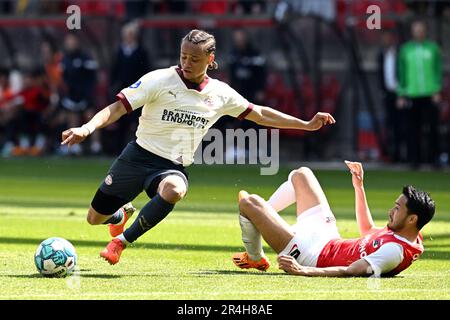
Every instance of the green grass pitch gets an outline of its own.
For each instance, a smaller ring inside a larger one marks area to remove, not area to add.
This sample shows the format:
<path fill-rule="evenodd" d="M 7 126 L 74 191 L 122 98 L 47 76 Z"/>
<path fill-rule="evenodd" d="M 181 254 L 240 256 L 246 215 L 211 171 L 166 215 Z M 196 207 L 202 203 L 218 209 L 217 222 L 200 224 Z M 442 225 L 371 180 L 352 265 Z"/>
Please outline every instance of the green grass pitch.
<path fill-rule="evenodd" d="M 423 231 L 426 250 L 422 258 L 397 277 L 388 279 L 356 278 L 345 279 L 296 277 L 287 275 L 276 267 L 276 254 L 265 244 L 265 250 L 274 265 L 266 272 L 238 270 L 231 262 L 232 253 L 243 249 L 237 215 L 237 191 L 244 189 L 267 198 L 287 176 L 289 170 L 285 167 L 275 176 L 260 176 L 257 166 L 194 166 L 190 168 L 190 188 L 187 196 L 167 218 L 125 251 L 119 264 L 112 267 L 99 257 L 99 253 L 110 239 L 106 226 L 89 226 L 85 219 L 87 208 L 97 187 L 105 176 L 111 160 L 85 160 L 43 158 L 30 159 L 0 160 L 0 280 L 1 286 L 0 299 L 200 299 L 391 299 L 450 299 L 450 174 L 441 172 L 366 171 L 365 178 L 369 203 L 377 225 L 385 225 L 388 211 L 404 184 L 413 184 L 430 192 L 437 204 L 437 212 L 434 219 Z M 64 237 L 74 244 L 79 258 L 79 271 L 74 276 L 63 279 L 42 278 L 35 269 L 32 256 L 40 241 L 52 236 Z M 354 214 L 354 198 L 350 175 L 343 171 L 316 171 L 337 219 L 339 229 L 343 237 L 354 237 L 358 235 Z M 296 218 L 292 207 L 281 213 L 286 220 L 293 223 Z M 139 210 L 147 200 L 143 193 L 133 203 Z"/>

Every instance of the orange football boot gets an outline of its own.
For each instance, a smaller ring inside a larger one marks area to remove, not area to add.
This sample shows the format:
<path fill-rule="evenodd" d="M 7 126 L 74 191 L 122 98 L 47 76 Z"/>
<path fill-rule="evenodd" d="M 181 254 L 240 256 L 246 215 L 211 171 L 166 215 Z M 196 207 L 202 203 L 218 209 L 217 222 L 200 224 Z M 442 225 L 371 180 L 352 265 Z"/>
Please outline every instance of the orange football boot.
<path fill-rule="evenodd" d="M 100 252 L 100 256 L 102 257 L 112 265 L 114 265 L 118 263 L 122 252 L 125 248 L 126 247 L 122 242 L 120 239 L 115 238 L 107 245 L 105 249 Z"/>
<path fill-rule="evenodd" d="M 124 218 L 122 223 L 117 225 L 111 224 L 109 224 L 109 230 L 111 237 L 115 237 L 119 235 L 124 232 L 125 225 L 128 220 L 133 214 L 136 210 L 131 203 L 129 203 L 125 204 L 121 209 L 123 210 L 124 214 Z"/>
<path fill-rule="evenodd" d="M 259 261 L 254 261 L 250 259 L 247 252 L 241 252 L 233 254 L 232 258 L 235 265 L 242 269 L 248 269 L 253 268 L 257 269 L 261 271 L 265 271 L 270 267 L 270 263 L 268 259 L 266 257 L 262 257 Z"/>

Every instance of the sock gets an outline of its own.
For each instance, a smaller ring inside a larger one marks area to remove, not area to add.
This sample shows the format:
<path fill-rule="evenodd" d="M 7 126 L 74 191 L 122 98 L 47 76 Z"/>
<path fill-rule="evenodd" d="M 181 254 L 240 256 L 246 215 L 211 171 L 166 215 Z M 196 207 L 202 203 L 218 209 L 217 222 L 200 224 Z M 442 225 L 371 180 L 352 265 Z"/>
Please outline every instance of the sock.
<path fill-rule="evenodd" d="M 138 238 L 156 225 L 168 215 L 173 209 L 175 205 L 166 201 L 158 194 L 150 200 L 140 211 L 139 215 L 129 228 L 125 230 L 123 234 L 124 238 L 130 243 L 134 242 Z"/>
<path fill-rule="evenodd" d="M 257 261 L 261 259 L 264 254 L 262 244 L 262 238 L 260 233 L 249 219 L 239 214 L 239 220 L 241 228 L 242 234 L 242 240 L 249 256 L 251 260 Z"/>
<path fill-rule="evenodd" d="M 109 224 L 118 225 L 122 223 L 123 223 L 125 216 L 123 208 L 121 208 L 115 212 L 108 220 L 103 223 L 104 224 Z"/>
<path fill-rule="evenodd" d="M 296 202 L 296 197 L 294 187 L 291 181 L 292 171 L 289 176 L 287 181 L 280 185 L 280 186 L 272 195 L 268 201 L 269 204 L 278 212 L 286 208 Z"/>
<path fill-rule="evenodd" d="M 129 244 L 130 244 L 125 238 L 123 234 L 123 233 L 119 235 L 116 237 L 116 238 L 122 241 L 122 242 L 125 246 Z"/>

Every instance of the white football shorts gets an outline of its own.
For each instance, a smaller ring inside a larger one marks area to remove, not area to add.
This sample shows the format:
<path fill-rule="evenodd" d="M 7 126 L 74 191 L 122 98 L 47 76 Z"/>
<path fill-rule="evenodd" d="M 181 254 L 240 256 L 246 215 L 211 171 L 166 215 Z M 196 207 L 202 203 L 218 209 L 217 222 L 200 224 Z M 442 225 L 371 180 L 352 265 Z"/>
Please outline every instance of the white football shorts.
<path fill-rule="evenodd" d="M 318 258 L 323 248 L 330 240 L 334 239 L 341 238 L 336 225 L 336 220 L 331 210 L 328 205 L 318 205 L 307 210 L 298 216 L 296 224 L 292 225 L 292 230 L 295 234 L 295 235 L 285 248 L 279 255 L 290 255 L 294 257 L 300 265 L 314 267 L 317 265 Z"/>

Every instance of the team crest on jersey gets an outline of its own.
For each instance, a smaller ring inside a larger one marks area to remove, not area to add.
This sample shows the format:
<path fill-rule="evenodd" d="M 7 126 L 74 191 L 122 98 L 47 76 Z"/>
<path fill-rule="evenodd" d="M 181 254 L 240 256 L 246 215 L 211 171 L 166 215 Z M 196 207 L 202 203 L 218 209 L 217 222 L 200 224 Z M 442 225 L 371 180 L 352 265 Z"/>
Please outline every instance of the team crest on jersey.
<path fill-rule="evenodd" d="M 113 182 L 112 175 L 110 174 L 108 175 L 107 176 L 104 181 L 106 185 L 111 185 Z"/>
<path fill-rule="evenodd" d="M 331 223 L 336 221 L 335 217 L 333 216 L 328 216 L 325 218 L 325 222 L 327 223 Z"/>
<path fill-rule="evenodd" d="M 383 239 L 375 239 L 372 244 L 373 246 L 373 248 L 377 248 L 383 244 Z"/>
<path fill-rule="evenodd" d="M 376 248 L 380 245 L 378 244 L 380 244 L 378 239 L 377 239 L 373 241 L 373 247 Z"/>
<path fill-rule="evenodd" d="M 142 81 L 138 80 L 140 81 L 138 81 L 130 86 L 129 88 L 130 88 L 134 89 L 139 87 Z"/>
<path fill-rule="evenodd" d="M 209 107 L 210 107 L 214 106 L 214 102 L 212 98 L 213 97 L 208 96 L 204 99 L 204 103 Z"/>

